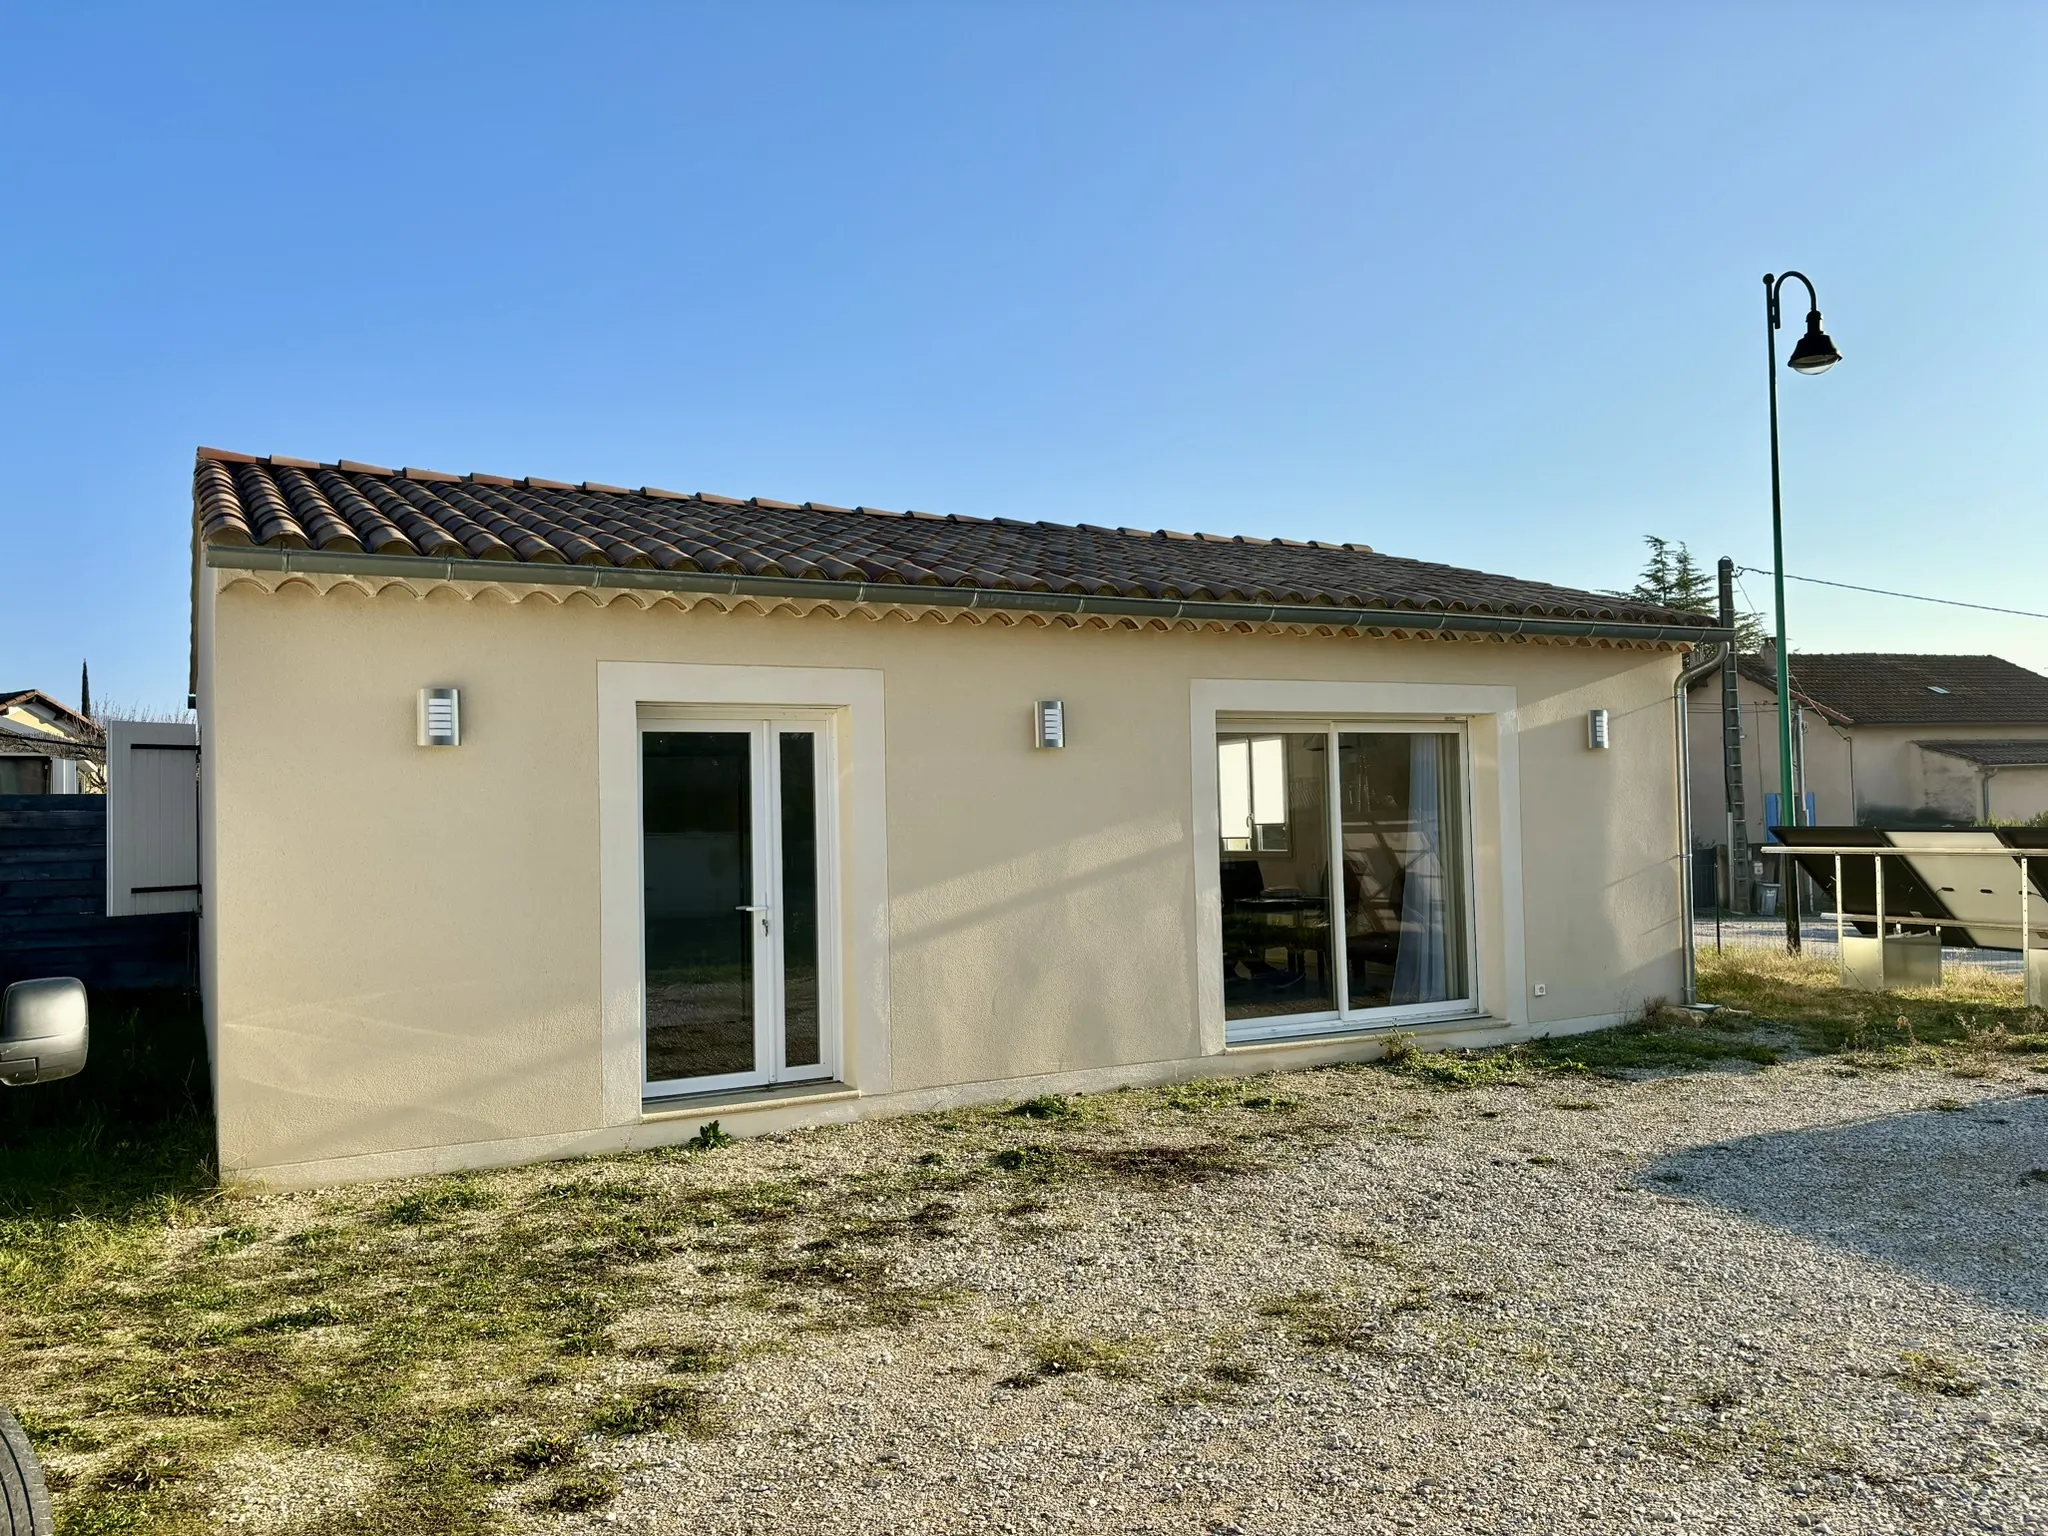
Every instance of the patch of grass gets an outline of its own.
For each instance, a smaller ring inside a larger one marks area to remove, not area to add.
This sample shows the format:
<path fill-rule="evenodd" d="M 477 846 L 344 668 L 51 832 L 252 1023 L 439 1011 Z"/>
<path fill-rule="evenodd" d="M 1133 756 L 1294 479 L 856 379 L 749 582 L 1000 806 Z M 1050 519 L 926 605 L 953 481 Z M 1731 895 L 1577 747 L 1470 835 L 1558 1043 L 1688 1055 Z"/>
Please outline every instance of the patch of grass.
<path fill-rule="evenodd" d="M 567 1467 L 580 1459 L 581 1449 L 576 1439 L 560 1435 L 534 1435 L 522 1440 L 509 1448 L 499 1457 L 480 1468 L 476 1474 L 481 1481 L 496 1483 L 520 1482 Z"/>
<path fill-rule="evenodd" d="M 1141 1347 L 1136 1342 L 1089 1335 L 1046 1335 L 1031 1341 L 1027 1348 L 1028 1369 L 1003 1379 L 999 1385 L 1017 1389 L 1062 1376 L 1093 1375 L 1109 1380 L 1131 1380 L 1141 1375 Z"/>
<path fill-rule="evenodd" d="M 1205 1114 L 1234 1109 L 1268 1113 L 1293 1111 L 1301 1107 L 1301 1100 L 1274 1093 L 1260 1085 L 1264 1079 L 1220 1078 L 1193 1080 L 1172 1085 L 1159 1093 L 1156 1101 L 1165 1107 L 1188 1114 Z"/>
<path fill-rule="evenodd" d="M 316 1305 L 287 1312 L 275 1313 L 244 1325 L 242 1332 L 255 1334 L 266 1333 L 293 1332 L 335 1325 L 342 1321 L 341 1315 L 333 1308 L 324 1304 Z"/>
<path fill-rule="evenodd" d="M 2024 1007 L 2018 980 L 1977 971 L 1950 971 L 1942 988 L 1870 993 L 1839 987 L 1835 965 L 1823 958 L 1772 951 L 1727 951 L 1718 955 L 1704 951 L 1698 959 L 1701 997 L 1753 1016 L 1794 1035 L 1803 1050 L 1818 1054 L 1845 1054 L 1864 1068 L 1953 1065 L 1960 1056 L 1999 1058 L 2048 1051 L 2048 1014 Z"/>
<path fill-rule="evenodd" d="M 1900 1364 L 1883 1374 L 1908 1391 L 1957 1399 L 1975 1397 L 1983 1388 L 1984 1382 L 1967 1375 L 1957 1364 L 1931 1352 L 1905 1351 L 1900 1354 Z"/>
<path fill-rule="evenodd" d="M 1243 1087 L 1241 1080 L 1221 1078 L 1217 1079 L 1197 1079 L 1175 1084 L 1162 1091 L 1159 1099 L 1166 1107 L 1186 1113 L 1196 1114 L 1207 1113 L 1237 1104 L 1241 1098 Z"/>
<path fill-rule="evenodd" d="M 443 1220 L 457 1213 L 485 1209 L 497 1203 L 497 1197 L 490 1191 L 467 1179 L 458 1177 L 441 1180 L 401 1196 L 385 1207 L 384 1220 L 395 1225 L 419 1225 Z"/>
<path fill-rule="evenodd" d="M 1064 1095 L 1048 1094 L 1021 1101 L 1011 1106 L 1003 1112 L 1009 1116 L 1045 1120 L 1072 1118 L 1077 1111 Z"/>
<path fill-rule="evenodd" d="M 589 1469 L 585 1468 L 559 1478 L 549 1490 L 529 1503 L 532 1509 L 552 1513 L 579 1513 L 601 1508 L 615 1497 L 621 1486 L 617 1474 L 607 1469 Z"/>
<path fill-rule="evenodd" d="M 664 1431 L 682 1433 L 695 1438 L 706 1438 L 715 1431 L 718 1422 L 710 1396 L 696 1389 L 660 1383 L 612 1399 L 593 1410 L 588 1419 L 589 1428 L 600 1435 L 620 1437 Z"/>
<path fill-rule="evenodd" d="M 1258 1315 L 1279 1321 L 1293 1341 L 1311 1349 L 1365 1350 L 1374 1344 L 1379 1329 L 1376 1320 L 1366 1316 L 1360 1307 L 1320 1290 L 1308 1289 L 1269 1299 L 1257 1306 Z"/>
<path fill-rule="evenodd" d="M 1457 1090 L 1514 1085 L 1522 1083 L 1528 1063 L 1524 1053 L 1511 1049 L 1468 1051 L 1423 1052 L 1406 1036 L 1392 1038 L 1383 1061 L 1388 1070 L 1438 1087 Z"/>
<path fill-rule="evenodd" d="M 1641 1070 L 1693 1069 L 1739 1059 L 1767 1067 L 1782 1059 L 1779 1049 L 1755 1039 L 1753 1022 L 1714 1014 L 1704 1016 L 1654 999 L 1631 1022 L 1611 1029 L 1532 1042 L 1526 1049 L 1532 1061 L 1548 1070 L 1614 1076 Z"/>
<path fill-rule="evenodd" d="M 684 1342 L 668 1353 L 668 1373 L 680 1375 L 695 1375 L 712 1374 L 729 1369 L 735 1358 L 732 1351 L 718 1345 L 699 1342 Z"/>

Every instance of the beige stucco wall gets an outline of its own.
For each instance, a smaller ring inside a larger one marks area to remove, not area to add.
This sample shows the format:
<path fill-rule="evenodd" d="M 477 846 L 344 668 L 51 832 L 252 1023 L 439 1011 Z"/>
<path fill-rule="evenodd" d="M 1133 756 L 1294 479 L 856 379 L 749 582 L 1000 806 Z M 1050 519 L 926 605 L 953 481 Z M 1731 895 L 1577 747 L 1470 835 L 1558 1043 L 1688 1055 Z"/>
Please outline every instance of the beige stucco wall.
<path fill-rule="evenodd" d="M 2034 767 L 2028 768 L 2011 767 L 1998 769 L 1992 777 L 1990 798 L 1993 817 L 2002 822 L 2023 822 L 2048 814 L 2048 768 Z"/>
<path fill-rule="evenodd" d="M 1885 811 L 1948 803 L 1924 796 L 1940 795 L 1954 800 L 1954 814 L 1973 820 L 1981 815 L 1981 797 L 1972 789 L 1966 797 L 1949 782 L 1950 776 L 1938 770 L 1930 780 L 1924 765 L 1933 755 L 1922 753 L 1914 743 L 1923 740 L 1965 740 L 2048 739 L 2048 725 L 1975 725 L 1863 726 L 1855 730 L 1855 766 L 1858 803 L 1868 813 L 1881 816 Z M 1944 759 L 1967 771 L 1974 784 L 1975 772 L 1957 759 Z"/>
<path fill-rule="evenodd" d="M 1975 822 L 1988 815 L 1997 822 L 2022 822 L 2048 812 L 2048 767 L 1986 767 L 1945 753 L 1910 747 L 1908 782 L 1923 804 L 1937 808 L 1954 819 Z"/>
<path fill-rule="evenodd" d="M 1521 818 L 1518 922 L 1527 978 L 1548 996 L 1489 996 L 1487 1027 L 1540 1031 L 1605 1019 L 1681 987 L 1669 653 L 1533 644 L 1410 642 L 777 616 L 495 593 L 279 589 L 224 573 L 202 603 L 201 681 L 207 781 L 207 956 L 223 1168 L 284 1178 L 334 1176 L 607 1146 L 601 1086 L 597 673 L 601 661 L 879 669 L 886 694 L 887 1028 L 886 1069 L 855 1085 L 873 1107 L 913 1107 L 953 1088 L 1124 1072 L 1242 1069 L 1273 1057 L 1205 1058 L 1197 1016 L 1196 863 L 1215 854 L 1192 846 L 1190 689 L 1195 679 L 1387 680 L 1508 686 Z M 415 690 L 433 683 L 463 688 L 464 746 L 449 752 L 414 747 Z M 1058 754 L 1031 750 L 1030 701 L 1066 699 L 1073 744 Z M 1586 751 L 1584 710 L 1611 710 L 1613 750 Z M 1491 848 L 1477 882 L 1502 880 L 1503 849 Z"/>
<path fill-rule="evenodd" d="M 1726 797 L 1721 756 L 1721 691 L 1718 673 L 1689 693 L 1688 717 L 1694 833 L 1697 840 L 1711 845 L 1725 842 Z M 1738 678 L 1738 697 L 1742 731 L 1743 777 L 1748 839 L 1753 846 L 1763 840 L 1765 794 L 1779 792 L 1778 726 L 1775 694 L 1746 678 Z M 1816 818 L 1821 825 L 1855 824 L 1850 734 L 1813 709 L 1804 713 L 1805 786 L 1814 799 Z"/>

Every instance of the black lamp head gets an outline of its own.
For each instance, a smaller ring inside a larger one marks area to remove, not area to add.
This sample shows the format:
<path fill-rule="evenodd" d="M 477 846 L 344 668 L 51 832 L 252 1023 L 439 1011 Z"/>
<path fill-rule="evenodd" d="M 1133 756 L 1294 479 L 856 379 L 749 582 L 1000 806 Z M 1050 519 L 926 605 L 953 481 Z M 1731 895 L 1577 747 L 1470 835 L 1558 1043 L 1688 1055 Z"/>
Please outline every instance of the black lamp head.
<path fill-rule="evenodd" d="M 1788 359 L 1788 366 L 1795 371 L 1810 375 L 1823 373 L 1842 359 L 1839 350 L 1822 328 L 1821 316 L 1819 310 L 1810 310 L 1807 315 L 1807 329 Z"/>

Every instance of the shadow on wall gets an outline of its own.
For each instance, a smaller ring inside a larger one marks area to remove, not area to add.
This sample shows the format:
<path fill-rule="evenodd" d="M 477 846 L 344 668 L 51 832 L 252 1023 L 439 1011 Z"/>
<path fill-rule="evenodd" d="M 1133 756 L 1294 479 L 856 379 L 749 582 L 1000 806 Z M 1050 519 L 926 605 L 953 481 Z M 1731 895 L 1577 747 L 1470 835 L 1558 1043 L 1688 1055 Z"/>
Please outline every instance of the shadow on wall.
<path fill-rule="evenodd" d="M 1856 823 L 1864 828 L 1946 830 L 1967 829 L 1981 824 L 1976 817 L 1969 816 L 1959 817 L 1941 808 L 1925 806 L 1913 807 L 1876 804 L 1859 806 Z"/>
<path fill-rule="evenodd" d="M 1937 1109 L 1803 1131 L 1775 1133 L 1684 1150 L 1651 1165 L 1648 1176 L 1654 1184 L 1802 1237 L 1853 1252 L 2015 1311 L 2048 1317 L 2048 1275 L 2037 1234 L 2048 1215 L 2048 1097 L 1992 1099 L 1951 1111 Z"/>

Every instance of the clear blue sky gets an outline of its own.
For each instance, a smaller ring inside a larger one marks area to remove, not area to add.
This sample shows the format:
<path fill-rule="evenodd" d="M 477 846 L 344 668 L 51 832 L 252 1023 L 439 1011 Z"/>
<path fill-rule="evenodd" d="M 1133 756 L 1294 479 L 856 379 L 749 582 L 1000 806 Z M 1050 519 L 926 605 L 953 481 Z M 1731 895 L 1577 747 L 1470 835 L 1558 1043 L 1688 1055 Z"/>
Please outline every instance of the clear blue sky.
<path fill-rule="evenodd" d="M 82 654 L 103 697 L 175 707 L 186 685 L 189 473 L 193 446 L 994 515 L 1359 540 L 1393 552 L 1601 588 L 1628 584 L 1652 530 L 1761 566 L 1769 562 L 1761 274 L 1790 265 L 1812 274 L 1846 362 L 1822 379 L 1784 378 L 1790 570 L 2048 611 L 2048 12 L 2037 5 L 929 5 L 114 7 L 0 6 L 0 592 L 0 682 L 73 694 Z M 1992 650 L 2048 670 L 2048 623 L 1793 589 L 1795 648 Z"/>

